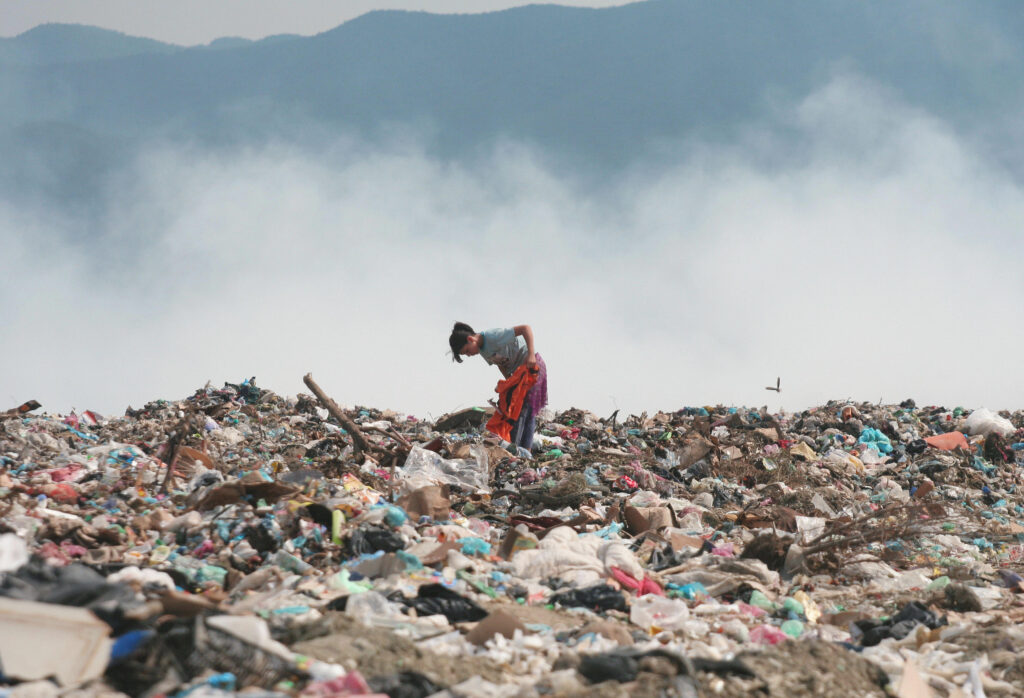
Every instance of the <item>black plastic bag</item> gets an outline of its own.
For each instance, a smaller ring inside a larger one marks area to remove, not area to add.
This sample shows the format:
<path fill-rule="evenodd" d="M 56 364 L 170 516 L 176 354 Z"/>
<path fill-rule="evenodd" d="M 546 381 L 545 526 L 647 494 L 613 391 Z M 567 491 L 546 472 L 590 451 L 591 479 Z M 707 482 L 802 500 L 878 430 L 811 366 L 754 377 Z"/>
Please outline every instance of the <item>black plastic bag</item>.
<path fill-rule="evenodd" d="M 358 529 L 352 533 L 347 543 L 347 551 L 350 557 L 374 553 L 379 551 L 394 552 L 405 549 L 405 542 L 400 535 L 383 527 L 367 526 Z"/>
<path fill-rule="evenodd" d="M 885 622 L 871 619 L 858 621 L 854 624 L 862 634 L 861 645 L 865 647 L 875 646 L 885 639 L 890 638 L 901 640 L 911 633 L 917 625 L 921 624 L 930 629 L 935 629 L 946 624 L 946 619 L 929 610 L 918 601 L 910 601 L 899 612 Z"/>
<path fill-rule="evenodd" d="M 623 683 L 635 680 L 639 672 L 639 663 L 634 657 L 613 653 L 582 655 L 579 671 L 590 683 L 599 683 L 611 680 Z"/>
<path fill-rule="evenodd" d="M 923 453 L 927 447 L 927 443 L 922 439 L 915 439 L 906 445 L 906 452 L 911 455 L 917 455 Z"/>
<path fill-rule="evenodd" d="M 419 587 L 417 598 L 402 600 L 406 605 L 415 609 L 420 616 L 441 614 L 445 616 L 449 622 L 473 622 L 481 620 L 487 616 L 487 612 L 471 600 L 461 596 L 440 584 L 430 584 Z"/>
<path fill-rule="evenodd" d="M 370 678 L 367 682 L 373 692 L 386 694 L 391 698 L 425 698 L 444 689 L 434 683 L 427 677 L 415 671 L 404 671 L 398 673 Z"/>
<path fill-rule="evenodd" d="M 935 629 L 947 624 L 946 618 L 938 616 L 935 612 L 928 610 L 924 605 L 917 601 L 911 601 L 904 606 L 897 615 L 892 618 L 894 624 L 906 621 L 913 621 L 924 625 L 930 629 Z"/>
<path fill-rule="evenodd" d="M 675 665 L 677 680 L 694 678 L 699 670 L 719 674 L 755 677 L 755 673 L 744 662 L 735 659 L 722 661 L 706 659 L 691 659 L 665 649 L 641 650 L 634 648 L 623 648 L 609 652 L 582 656 L 578 672 L 593 684 L 611 680 L 622 682 L 629 682 L 636 679 L 641 669 L 641 660 L 647 657 L 661 657 L 669 660 Z M 691 695 L 697 695 L 691 681 L 687 681 L 677 685 Z"/>
<path fill-rule="evenodd" d="M 280 547 L 280 543 L 265 523 L 261 522 L 258 524 L 247 527 L 244 531 L 245 538 L 255 550 L 260 553 L 264 553 L 276 551 Z"/>
<path fill-rule="evenodd" d="M 575 589 L 552 596 L 551 602 L 569 608 L 585 608 L 596 611 L 606 611 L 611 610 L 628 611 L 625 595 L 621 591 L 606 584 L 599 584 L 581 589 Z"/>
<path fill-rule="evenodd" d="M 53 567 L 37 556 L 17 570 L 0 576 L 0 596 L 43 603 L 80 607 L 88 609 L 105 622 L 118 634 L 133 624 L 124 622 L 124 613 L 143 604 L 129 585 L 108 583 L 102 575 L 80 563 L 74 563 L 65 567 Z"/>

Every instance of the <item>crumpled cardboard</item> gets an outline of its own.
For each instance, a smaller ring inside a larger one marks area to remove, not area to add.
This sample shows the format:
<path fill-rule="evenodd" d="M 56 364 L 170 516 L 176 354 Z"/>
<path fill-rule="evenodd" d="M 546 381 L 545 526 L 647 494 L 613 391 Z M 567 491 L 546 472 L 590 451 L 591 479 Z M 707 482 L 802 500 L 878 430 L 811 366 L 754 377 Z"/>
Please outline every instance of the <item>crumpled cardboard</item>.
<path fill-rule="evenodd" d="M 641 507 L 625 506 L 624 513 L 627 529 L 635 535 L 650 530 L 658 530 L 675 525 L 675 518 L 671 509 L 667 507 Z"/>
<path fill-rule="evenodd" d="M 397 502 L 398 506 L 402 507 L 413 520 L 417 520 L 424 516 L 428 517 L 436 521 L 444 521 L 448 519 L 450 511 L 450 504 L 448 486 L 433 485 L 420 488 L 399 498 Z"/>
<path fill-rule="evenodd" d="M 508 638 L 513 638 L 516 629 L 525 635 L 528 631 L 526 626 L 515 616 L 507 612 L 499 610 L 492 613 L 482 620 L 467 634 L 466 639 L 475 645 L 482 646 L 489 640 L 498 635 Z"/>

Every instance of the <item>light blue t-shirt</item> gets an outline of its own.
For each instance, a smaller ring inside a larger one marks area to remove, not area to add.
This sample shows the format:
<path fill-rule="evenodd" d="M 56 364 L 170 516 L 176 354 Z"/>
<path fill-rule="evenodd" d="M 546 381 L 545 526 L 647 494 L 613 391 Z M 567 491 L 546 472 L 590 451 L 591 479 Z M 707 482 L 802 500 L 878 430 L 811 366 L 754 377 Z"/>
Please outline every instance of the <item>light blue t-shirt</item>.
<path fill-rule="evenodd" d="M 497 366 L 506 378 L 526 362 L 528 351 L 525 339 L 521 336 L 516 336 L 513 328 L 496 328 L 480 332 L 483 340 L 480 350 L 480 354 L 488 364 Z"/>

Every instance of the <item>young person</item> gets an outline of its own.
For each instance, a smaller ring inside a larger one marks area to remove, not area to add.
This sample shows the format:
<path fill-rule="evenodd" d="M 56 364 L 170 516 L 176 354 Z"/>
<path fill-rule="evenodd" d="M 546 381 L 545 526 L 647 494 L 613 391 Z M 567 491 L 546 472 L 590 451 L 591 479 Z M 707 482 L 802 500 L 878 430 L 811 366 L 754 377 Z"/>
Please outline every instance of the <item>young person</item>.
<path fill-rule="evenodd" d="M 462 357 L 479 355 L 489 364 L 497 366 L 505 379 L 510 379 L 523 365 L 529 370 L 536 370 L 536 381 L 523 400 L 522 408 L 509 439 L 513 445 L 531 450 L 536 424 L 536 416 L 547 403 L 547 371 L 543 359 L 535 352 L 533 332 L 529 325 L 519 325 L 508 328 L 499 328 L 476 332 L 467 323 L 455 322 L 449 341 L 454 362 L 462 363 Z"/>

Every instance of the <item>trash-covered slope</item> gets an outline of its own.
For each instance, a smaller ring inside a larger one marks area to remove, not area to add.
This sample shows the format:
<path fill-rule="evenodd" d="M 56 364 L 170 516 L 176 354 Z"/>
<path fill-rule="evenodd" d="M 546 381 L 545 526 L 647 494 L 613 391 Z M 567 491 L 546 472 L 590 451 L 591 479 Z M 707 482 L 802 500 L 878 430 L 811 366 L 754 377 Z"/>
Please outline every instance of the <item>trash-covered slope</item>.
<path fill-rule="evenodd" d="M 488 412 L 474 407 L 430 421 L 373 409 L 342 409 L 307 376 L 313 394 L 287 399 L 248 382 L 202 389 L 182 401 L 159 400 L 114 419 L 88 412 L 50 416 L 34 403 L 0 414 L 0 683 L 10 695 L 96 694 L 222 696 L 259 688 L 257 695 L 522 696 L 677 696 L 1022 695 L 1024 509 L 1018 493 L 1024 414 L 933 407 L 833 403 L 791 415 L 744 408 L 688 407 L 672 413 L 602 418 L 579 409 L 543 414 L 532 458 L 516 457 L 481 430 Z"/>

